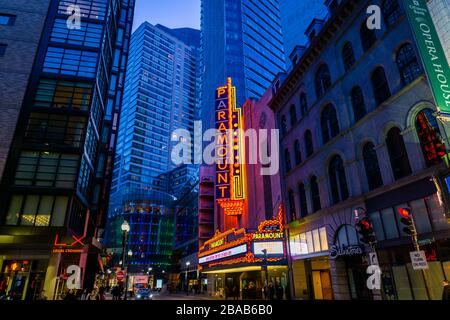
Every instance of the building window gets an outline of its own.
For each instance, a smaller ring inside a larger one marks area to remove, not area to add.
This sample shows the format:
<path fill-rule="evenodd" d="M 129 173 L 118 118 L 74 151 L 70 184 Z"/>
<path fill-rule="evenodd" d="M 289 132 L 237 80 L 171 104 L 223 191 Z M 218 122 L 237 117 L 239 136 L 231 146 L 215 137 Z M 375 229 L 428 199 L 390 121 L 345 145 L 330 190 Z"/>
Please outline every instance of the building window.
<path fill-rule="evenodd" d="M 438 164 L 442 162 L 442 158 L 446 153 L 446 149 L 436 119 L 433 114 L 433 110 L 428 108 L 423 110 L 417 115 L 415 124 L 420 143 L 427 167 L 430 167 Z"/>
<path fill-rule="evenodd" d="M 311 199 L 313 212 L 317 212 L 317 211 L 321 210 L 320 192 L 319 189 L 317 178 L 316 176 L 312 176 L 310 180 L 310 185 Z"/>
<path fill-rule="evenodd" d="M 71 15 L 75 13 L 67 10 L 71 5 L 75 5 L 79 7 L 81 12 L 81 17 L 87 19 L 104 20 L 105 18 L 109 2 L 105 0 L 92 0 L 88 1 L 84 0 L 63 0 L 59 2 L 58 14 L 67 15 Z"/>
<path fill-rule="evenodd" d="M 363 94 L 361 87 L 357 86 L 352 89 L 351 94 L 351 99 L 353 111 L 355 122 L 359 121 L 361 119 L 366 115 L 366 111 L 365 102 Z"/>
<path fill-rule="evenodd" d="M 23 151 L 20 156 L 15 174 L 14 184 L 20 186 L 36 186 L 43 187 L 66 188 L 72 188 L 75 180 L 77 171 L 79 156 L 75 155 L 64 154 L 45 152 L 41 152 Z"/>
<path fill-rule="evenodd" d="M 338 123 L 336 111 L 333 105 L 329 104 L 330 105 L 326 106 L 322 112 L 321 119 L 321 126 L 323 142 L 325 144 L 331 140 L 333 138 L 338 135 L 340 130 L 339 127 L 339 123 Z"/>
<path fill-rule="evenodd" d="M 301 113 L 302 117 L 305 116 L 308 110 L 308 104 L 306 95 L 303 91 L 300 96 L 300 105 Z"/>
<path fill-rule="evenodd" d="M 34 107 L 81 110 L 82 111 L 87 111 L 91 102 L 92 92 L 91 85 L 85 83 L 61 81 L 45 79 L 41 79 L 39 84 L 37 90 L 34 102 Z"/>
<path fill-rule="evenodd" d="M 386 139 L 386 143 L 387 147 L 394 176 L 396 180 L 407 176 L 411 174 L 412 172 L 407 153 L 403 138 L 399 128 L 395 127 L 388 132 Z"/>
<path fill-rule="evenodd" d="M 288 149 L 285 149 L 285 159 L 286 173 L 288 173 L 292 168 L 291 164 L 290 153 Z"/>
<path fill-rule="evenodd" d="M 289 190 L 288 193 L 289 208 L 289 212 L 291 220 L 291 221 L 295 221 L 297 219 L 296 215 L 295 200 L 294 192 L 291 190 Z"/>
<path fill-rule="evenodd" d="M 86 51 L 67 49 L 52 47 L 48 47 L 47 53 L 44 62 L 43 71 L 45 72 L 64 75 L 68 75 L 93 78 L 95 75 L 97 64 L 98 56 L 97 52 Z"/>
<path fill-rule="evenodd" d="M 91 23 L 84 23 L 81 25 L 81 29 L 69 29 L 67 26 L 67 21 L 62 19 L 56 19 L 53 28 L 50 40 L 53 42 L 82 46 L 98 48 L 100 47 L 102 37 L 103 29 L 103 25 L 99 24 Z"/>
<path fill-rule="evenodd" d="M 297 122 L 297 118 L 296 109 L 295 105 L 291 105 L 290 110 L 290 115 L 291 127 L 294 127 Z"/>
<path fill-rule="evenodd" d="M 331 78 L 329 69 L 327 65 L 326 64 L 322 64 L 317 71 L 315 77 L 315 87 L 317 98 L 320 98 L 331 86 Z"/>
<path fill-rule="evenodd" d="M 83 157 L 80 168 L 77 187 L 80 192 L 86 197 L 91 193 L 93 175 L 86 160 Z"/>
<path fill-rule="evenodd" d="M 49 143 L 78 148 L 82 145 L 84 136 L 86 119 L 83 117 L 32 112 L 30 115 L 28 124 L 25 135 L 26 142 L 37 143 Z"/>
<path fill-rule="evenodd" d="M 331 190 L 332 196 L 333 204 L 336 204 L 347 199 L 348 199 L 349 195 L 344 166 L 341 157 L 337 156 L 334 156 L 331 161 L 329 167 L 329 173 Z"/>
<path fill-rule="evenodd" d="M 69 198 L 64 196 L 31 195 L 12 195 L 5 222 L 6 225 L 17 226 L 26 226 L 45 227 L 49 226 L 60 227 L 64 225 Z"/>
<path fill-rule="evenodd" d="M 16 19 L 16 15 L 12 15 L 8 14 L 0 13 L 0 25 L 7 26 L 15 25 L 14 24 Z"/>
<path fill-rule="evenodd" d="M 307 130 L 304 135 L 304 139 L 306 155 L 307 158 L 311 156 L 314 152 L 312 137 L 311 131 L 309 130 Z"/>
<path fill-rule="evenodd" d="M 345 70 L 346 71 L 348 71 L 355 63 L 356 62 L 353 48 L 351 43 L 349 42 L 347 42 L 344 46 L 342 52 L 342 57 Z"/>
<path fill-rule="evenodd" d="M 282 115 L 281 120 L 281 129 L 283 137 L 285 134 L 286 136 L 287 130 L 287 123 L 286 116 L 284 115 Z"/>
<path fill-rule="evenodd" d="M 382 67 L 378 67 L 373 73 L 371 79 L 372 86 L 375 98 L 376 104 L 379 105 L 389 98 L 391 95 L 390 89 L 385 74 L 384 70 Z"/>
<path fill-rule="evenodd" d="M 410 44 L 404 44 L 398 51 L 396 59 L 396 63 L 399 70 L 403 86 L 405 86 L 412 82 L 422 74 L 421 68 L 418 61 L 412 45 Z"/>
<path fill-rule="evenodd" d="M 298 165 L 302 162 L 301 149 L 300 143 L 299 140 L 295 140 L 294 146 L 295 154 L 295 164 Z"/>
<path fill-rule="evenodd" d="M 5 55 L 7 47 L 7 44 L 1 44 L 0 42 L 0 57 L 3 57 Z"/>
<path fill-rule="evenodd" d="M 363 156 L 366 175 L 368 182 L 369 190 L 373 190 L 383 185 L 378 159 L 375 148 L 373 143 L 369 142 L 364 145 L 363 150 Z"/>
<path fill-rule="evenodd" d="M 299 190 L 300 208 L 300 215 L 301 217 L 305 217 L 308 215 L 307 202 L 305 187 L 303 183 L 300 183 L 299 186 Z"/>
<path fill-rule="evenodd" d="M 384 0 L 382 4 L 382 10 L 385 22 L 388 27 L 390 27 L 395 24 L 398 20 L 403 14 L 403 11 L 398 1 L 399 0 Z"/>
<path fill-rule="evenodd" d="M 361 27 L 360 31 L 360 35 L 363 51 L 366 52 L 374 45 L 377 40 L 376 34 L 374 29 L 371 29 L 373 30 L 367 28 L 367 20 L 365 20 Z"/>

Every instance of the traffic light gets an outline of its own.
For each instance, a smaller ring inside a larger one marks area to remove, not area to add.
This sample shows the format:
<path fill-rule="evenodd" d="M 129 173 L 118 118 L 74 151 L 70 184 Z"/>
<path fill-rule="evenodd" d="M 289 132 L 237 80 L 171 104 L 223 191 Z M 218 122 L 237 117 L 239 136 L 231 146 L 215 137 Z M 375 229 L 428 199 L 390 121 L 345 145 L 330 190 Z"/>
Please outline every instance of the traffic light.
<path fill-rule="evenodd" d="M 415 232 L 415 230 L 413 222 L 411 213 L 411 209 L 406 207 L 403 207 L 398 209 L 398 212 L 401 218 L 400 221 L 405 227 L 404 226 L 403 230 L 406 234 L 413 235 Z"/>
<path fill-rule="evenodd" d="M 365 217 L 360 220 L 358 220 L 356 224 L 356 228 L 360 236 L 361 236 L 360 241 L 363 243 L 367 244 L 371 244 L 376 242 L 376 239 L 371 221 L 368 217 Z"/>

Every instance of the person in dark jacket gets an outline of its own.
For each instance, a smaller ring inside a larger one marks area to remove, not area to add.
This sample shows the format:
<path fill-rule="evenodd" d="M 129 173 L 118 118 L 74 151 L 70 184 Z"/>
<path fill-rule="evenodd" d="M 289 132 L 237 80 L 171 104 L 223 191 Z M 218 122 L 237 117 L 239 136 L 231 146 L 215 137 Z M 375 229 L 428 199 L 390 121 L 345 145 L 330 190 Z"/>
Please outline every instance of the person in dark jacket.
<path fill-rule="evenodd" d="M 442 300 L 449 301 L 450 299 L 450 289 L 449 282 L 448 280 L 444 280 L 443 283 L 443 289 Z"/>

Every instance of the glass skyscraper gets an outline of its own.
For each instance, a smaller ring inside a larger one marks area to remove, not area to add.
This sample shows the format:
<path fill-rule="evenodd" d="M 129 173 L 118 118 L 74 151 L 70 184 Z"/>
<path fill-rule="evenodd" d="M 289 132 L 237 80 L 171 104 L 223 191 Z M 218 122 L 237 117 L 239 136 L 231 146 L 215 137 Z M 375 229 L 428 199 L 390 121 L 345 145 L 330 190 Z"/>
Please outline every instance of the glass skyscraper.
<path fill-rule="evenodd" d="M 146 272 L 150 266 L 155 273 L 166 271 L 173 265 L 172 256 L 177 231 L 176 224 L 181 225 L 181 229 L 185 230 L 184 225 L 176 219 L 184 185 L 191 181 L 196 172 L 194 168 L 178 169 L 171 159 L 172 148 L 183 138 L 173 132 L 177 129 L 187 130 L 193 137 L 194 120 L 198 107 L 197 91 L 198 87 L 198 66 L 200 31 L 188 28 L 172 29 L 159 25 L 154 26 L 145 21 L 133 34 L 130 49 L 130 55 L 123 102 L 124 106 L 121 114 L 111 193 L 111 199 L 108 224 L 108 245 L 112 252 L 120 252 L 122 243 L 120 227 L 123 220 L 127 220 L 131 226 L 128 249 L 133 253 L 128 262 L 132 272 L 139 273 Z"/>
<path fill-rule="evenodd" d="M 0 264 L 2 276 L 8 277 L 14 265 L 19 266 L 21 271 L 13 279 L 20 279 L 21 287 L 14 288 L 12 294 L 18 299 L 31 299 L 44 288 L 50 298 L 57 298 L 63 285 L 67 267 L 71 265 L 79 265 L 83 271 L 82 282 L 87 287 L 93 286 L 95 273 L 99 268 L 99 254 L 103 251 L 100 242 L 108 203 L 111 157 L 114 153 L 117 124 L 121 108 L 122 94 L 134 6 L 134 0 L 58 0 L 52 1 L 32 1 L 24 8 L 14 2 L 6 7 L 0 7 L 0 11 L 15 17 L 7 27 L 9 34 L 24 38 L 29 37 L 28 32 L 40 40 L 33 44 L 19 45 L 12 41 L 0 60 L 15 62 L 33 57 L 34 63 L 29 75 L 17 121 L 11 121 L 9 130 L 13 133 L 1 182 L 0 197 L 0 237 L 10 240 L 0 243 Z M 31 23 L 37 16 L 29 13 L 35 11 L 43 17 L 44 24 L 36 24 L 36 30 L 30 30 Z M 80 26 L 70 25 L 78 11 L 80 15 Z M 2 123 L 8 115 L 2 111 Z M 1 77 L 0 82 L 11 81 Z"/>
<path fill-rule="evenodd" d="M 278 72 L 285 71 L 286 67 L 279 2 L 278 0 L 203 0 L 201 4 L 201 53 L 202 57 L 201 80 L 201 107 L 203 126 L 204 130 L 214 128 L 214 94 L 217 87 L 226 83 L 227 77 L 232 77 L 237 91 L 237 103 L 242 106 L 247 98 L 260 98 L 269 87 Z"/>

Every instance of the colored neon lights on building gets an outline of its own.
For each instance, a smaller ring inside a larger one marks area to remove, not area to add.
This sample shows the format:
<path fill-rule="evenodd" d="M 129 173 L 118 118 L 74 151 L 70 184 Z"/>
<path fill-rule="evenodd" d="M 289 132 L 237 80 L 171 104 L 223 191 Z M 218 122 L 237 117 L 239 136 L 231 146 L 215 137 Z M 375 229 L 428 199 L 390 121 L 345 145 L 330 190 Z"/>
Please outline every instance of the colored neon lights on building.
<path fill-rule="evenodd" d="M 236 104 L 236 88 L 232 86 L 232 79 L 228 78 L 227 86 L 217 87 L 216 94 L 216 128 L 218 132 L 216 151 L 216 200 L 226 215 L 235 216 L 242 215 L 245 208 L 245 168 L 243 163 L 245 146 L 243 136 L 243 115 L 242 108 L 238 108 Z"/>

